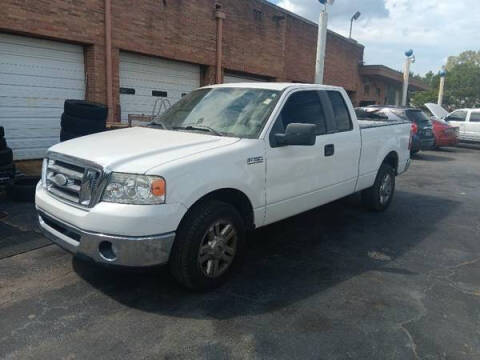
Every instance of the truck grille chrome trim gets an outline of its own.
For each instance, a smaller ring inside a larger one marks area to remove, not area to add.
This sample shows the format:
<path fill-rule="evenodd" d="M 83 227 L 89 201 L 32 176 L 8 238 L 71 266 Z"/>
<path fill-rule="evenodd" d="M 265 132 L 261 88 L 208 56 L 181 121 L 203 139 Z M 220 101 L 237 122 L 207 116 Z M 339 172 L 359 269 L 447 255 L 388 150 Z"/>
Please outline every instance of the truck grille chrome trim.
<path fill-rule="evenodd" d="M 105 185 L 109 172 L 103 169 L 99 165 L 83 160 L 65 156 L 60 154 L 49 152 L 47 155 L 47 160 L 46 173 L 44 177 L 46 184 L 46 188 L 49 193 L 60 200 L 84 208 L 91 208 L 99 201 Z"/>

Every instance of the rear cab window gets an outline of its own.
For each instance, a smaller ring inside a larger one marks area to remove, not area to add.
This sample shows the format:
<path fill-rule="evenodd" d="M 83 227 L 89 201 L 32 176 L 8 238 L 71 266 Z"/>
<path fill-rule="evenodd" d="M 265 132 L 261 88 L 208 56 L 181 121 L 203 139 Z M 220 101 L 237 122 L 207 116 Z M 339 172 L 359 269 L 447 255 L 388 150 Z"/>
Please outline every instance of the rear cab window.
<path fill-rule="evenodd" d="M 480 111 L 475 111 L 477 112 L 471 112 L 470 118 L 470 122 L 480 122 Z"/>
<path fill-rule="evenodd" d="M 353 129 L 353 125 L 350 114 L 349 110 L 341 93 L 337 91 L 327 91 L 328 97 L 331 104 L 336 127 L 336 132 L 348 131 Z"/>

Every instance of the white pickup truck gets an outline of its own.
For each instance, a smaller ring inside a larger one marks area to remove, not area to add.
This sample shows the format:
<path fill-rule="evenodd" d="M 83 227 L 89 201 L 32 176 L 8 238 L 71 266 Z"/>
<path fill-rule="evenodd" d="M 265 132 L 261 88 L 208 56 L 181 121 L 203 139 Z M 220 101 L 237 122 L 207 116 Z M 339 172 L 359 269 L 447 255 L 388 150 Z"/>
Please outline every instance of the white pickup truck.
<path fill-rule="evenodd" d="M 44 160 L 42 178 L 36 189 L 36 203 L 41 229 L 54 243 L 79 256 L 103 263 L 137 267 L 168 263 L 175 279 L 191 289 L 207 289 L 220 285 L 238 263 L 244 252 L 246 232 L 281 220 L 359 191 L 367 207 L 378 212 L 386 209 L 392 200 L 395 187 L 395 176 L 407 170 L 410 160 L 411 124 L 401 122 L 358 121 L 348 96 L 342 88 L 318 85 L 279 83 L 246 83 L 203 87 L 187 95 L 147 127 L 130 128 L 91 135 L 58 144 L 50 148 Z"/>
<path fill-rule="evenodd" d="M 439 119 L 446 121 L 451 125 L 459 128 L 458 138 L 460 142 L 480 143 L 480 108 L 467 109 L 469 108 L 462 109 L 458 109 L 450 113 L 447 112 L 444 108 L 437 104 L 431 103 L 424 104 L 432 114 Z"/>

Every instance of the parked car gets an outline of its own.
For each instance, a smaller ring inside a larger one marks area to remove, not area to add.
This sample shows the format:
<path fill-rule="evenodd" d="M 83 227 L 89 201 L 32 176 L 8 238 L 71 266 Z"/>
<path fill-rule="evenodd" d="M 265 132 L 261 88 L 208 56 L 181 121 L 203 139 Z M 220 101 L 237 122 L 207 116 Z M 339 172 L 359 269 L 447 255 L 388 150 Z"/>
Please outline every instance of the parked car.
<path fill-rule="evenodd" d="M 41 228 L 47 237 L 69 251 L 100 263 L 128 266 L 145 266 L 168 263 L 175 278 L 189 289 L 207 289 L 220 285 L 239 262 L 244 253 L 246 231 L 273 223 L 359 191 L 366 206 L 373 211 L 383 211 L 391 204 L 395 188 L 395 177 L 409 168 L 410 123 L 402 121 L 394 122 L 358 121 L 348 95 L 343 88 L 318 85 L 269 83 L 245 83 L 210 86 L 199 89 L 185 96 L 146 128 L 131 128 L 95 134 L 60 143 L 50 148 L 43 164 L 42 181 L 37 185 L 36 204 Z"/>
<path fill-rule="evenodd" d="M 431 120 L 433 127 L 433 132 L 435 140 L 432 148 L 437 149 L 441 147 L 456 146 L 458 141 L 459 128 L 454 126 L 443 120 L 439 119 L 435 117 L 432 117 Z"/>
<path fill-rule="evenodd" d="M 462 142 L 480 143 L 480 109 L 459 109 L 449 113 L 438 104 L 428 103 L 424 105 L 431 111 L 433 115 L 440 119 L 445 120 L 450 125 L 454 127 L 458 127 L 458 140 Z"/>
<path fill-rule="evenodd" d="M 399 121 L 400 120 L 406 120 L 411 122 L 412 134 L 412 143 L 411 154 L 414 154 L 421 150 L 428 150 L 433 148 L 435 140 L 433 133 L 433 128 L 432 123 L 421 109 L 410 107 L 403 107 L 387 105 L 372 105 L 365 108 L 382 115 L 387 116 L 389 120 Z"/>

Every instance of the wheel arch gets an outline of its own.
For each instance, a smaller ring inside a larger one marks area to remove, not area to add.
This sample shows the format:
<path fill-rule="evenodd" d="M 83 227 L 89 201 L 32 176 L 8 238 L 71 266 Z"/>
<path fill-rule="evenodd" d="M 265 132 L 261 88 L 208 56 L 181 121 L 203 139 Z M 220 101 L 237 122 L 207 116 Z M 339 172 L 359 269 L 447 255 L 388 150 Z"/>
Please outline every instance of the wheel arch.
<path fill-rule="evenodd" d="M 396 176 L 398 173 L 398 167 L 399 159 L 398 155 L 396 151 L 390 151 L 385 157 L 382 162 L 382 164 L 388 164 L 393 167 Z"/>
<path fill-rule="evenodd" d="M 192 204 L 184 215 L 180 223 L 180 226 L 192 211 L 202 203 L 209 200 L 216 200 L 224 202 L 233 206 L 244 220 L 247 230 L 253 230 L 255 227 L 254 213 L 252 203 L 246 194 L 240 190 L 233 188 L 223 188 L 214 190 L 202 196 Z"/>

